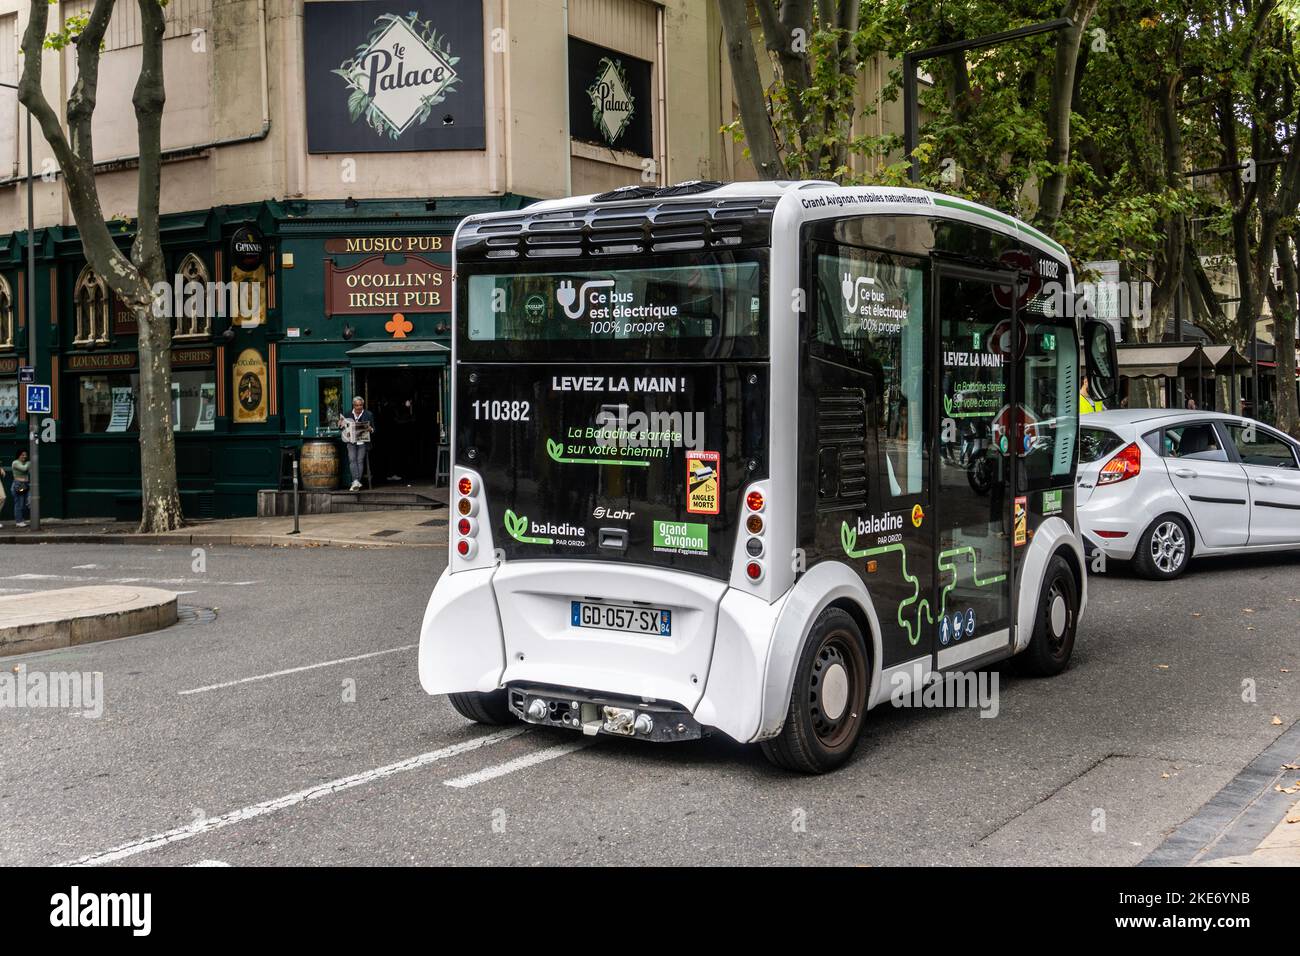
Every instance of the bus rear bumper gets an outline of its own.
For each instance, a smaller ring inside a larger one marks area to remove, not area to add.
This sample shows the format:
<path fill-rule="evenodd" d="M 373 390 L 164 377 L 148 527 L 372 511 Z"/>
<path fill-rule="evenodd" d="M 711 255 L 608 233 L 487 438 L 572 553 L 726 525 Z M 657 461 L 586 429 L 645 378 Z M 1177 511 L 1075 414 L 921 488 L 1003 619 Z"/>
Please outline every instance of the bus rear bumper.
<path fill-rule="evenodd" d="M 431 597 L 423 621 L 419 650 L 419 675 L 422 688 L 431 695 L 507 689 L 510 709 L 525 722 L 603 733 L 615 732 L 603 726 L 591 730 L 595 717 L 606 723 L 605 706 L 614 709 L 608 720 L 624 736 L 661 741 L 693 739 L 715 729 L 742 743 L 757 739 L 763 720 L 763 698 L 770 646 L 784 599 L 774 604 L 699 576 L 644 568 L 631 569 L 553 562 L 524 562 L 442 575 Z M 573 592 L 575 580 L 582 591 L 612 602 L 636 601 L 673 609 L 673 635 L 669 639 L 570 626 L 568 603 L 585 595 Z M 626 732 L 643 712 L 652 719 L 653 733 Z M 531 716 L 528 709 L 538 698 L 542 701 Z"/>
<path fill-rule="evenodd" d="M 418 673 L 422 688 L 430 695 L 469 692 L 486 693 L 498 689 L 505 664 L 504 642 L 491 581 L 496 568 L 487 567 L 453 573 L 444 570 L 432 593 L 423 618 L 418 654 Z"/>

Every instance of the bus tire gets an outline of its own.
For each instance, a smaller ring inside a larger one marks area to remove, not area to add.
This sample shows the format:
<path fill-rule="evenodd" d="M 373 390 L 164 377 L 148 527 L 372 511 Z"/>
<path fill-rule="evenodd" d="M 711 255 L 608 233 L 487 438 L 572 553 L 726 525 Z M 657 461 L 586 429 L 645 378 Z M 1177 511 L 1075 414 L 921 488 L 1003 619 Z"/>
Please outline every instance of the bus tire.
<path fill-rule="evenodd" d="M 1143 577 L 1153 580 L 1171 580 L 1184 573 L 1190 560 L 1192 548 L 1192 536 L 1188 524 L 1180 516 L 1171 513 L 1160 516 L 1142 534 L 1133 559 L 1133 567 Z"/>
<path fill-rule="evenodd" d="M 815 621 L 800 656 L 788 710 L 781 732 L 776 738 L 759 743 L 764 755 L 775 765 L 787 770 L 810 774 L 821 774 L 836 769 L 850 757 L 861 735 L 866 714 L 870 675 L 868 649 L 856 621 L 844 609 L 829 607 L 822 611 Z"/>
<path fill-rule="evenodd" d="M 1034 629 L 1029 645 L 1019 656 L 1020 671 L 1031 676 L 1054 676 L 1065 670 L 1072 654 L 1077 630 L 1079 599 L 1078 583 L 1068 562 L 1058 553 L 1048 562 L 1035 615 Z"/>
<path fill-rule="evenodd" d="M 448 698 L 454 709 L 465 718 L 478 723 L 490 725 L 498 725 L 511 723 L 516 719 L 509 709 L 506 690 L 502 688 L 488 693 L 471 692 L 450 694 Z"/>

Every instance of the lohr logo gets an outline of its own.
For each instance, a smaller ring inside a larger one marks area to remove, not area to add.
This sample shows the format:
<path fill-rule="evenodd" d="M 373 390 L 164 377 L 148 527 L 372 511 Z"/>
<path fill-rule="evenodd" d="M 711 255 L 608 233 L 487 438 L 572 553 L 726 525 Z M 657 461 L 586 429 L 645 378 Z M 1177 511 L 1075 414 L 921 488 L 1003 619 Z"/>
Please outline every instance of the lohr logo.
<path fill-rule="evenodd" d="M 364 42 L 358 46 L 356 55 L 331 71 L 343 78 L 351 89 L 348 104 L 350 117 L 354 122 L 362 117 L 378 133 L 396 140 L 414 123 L 423 124 L 428 120 L 434 106 L 443 101 L 460 79 L 454 67 L 460 58 L 452 55 L 447 42 L 430 23 L 413 12 L 404 17 L 386 13 L 376 18 L 374 28 Z"/>
<path fill-rule="evenodd" d="M 596 80 L 586 91 L 593 105 L 593 122 L 610 145 L 614 145 L 626 129 L 634 114 L 634 104 L 622 62 L 611 58 L 602 58 Z"/>
<path fill-rule="evenodd" d="M 592 513 L 592 516 L 597 519 L 626 520 L 632 519 L 635 515 L 635 511 L 616 509 L 608 509 L 604 506 L 597 506 Z"/>

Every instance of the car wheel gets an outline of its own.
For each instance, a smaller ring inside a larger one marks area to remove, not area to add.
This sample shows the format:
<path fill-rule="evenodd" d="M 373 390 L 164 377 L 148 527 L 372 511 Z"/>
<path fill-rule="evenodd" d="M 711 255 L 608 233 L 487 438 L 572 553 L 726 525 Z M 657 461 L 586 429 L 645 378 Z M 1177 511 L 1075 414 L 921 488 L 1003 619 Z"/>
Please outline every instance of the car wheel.
<path fill-rule="evenodd" d="M 490 725 L 507 724 L 517 720 L 508 707 L 507 691 L 503 688 L 487 693 L 473 692 L 450 694 L 448 698 L 454 709 L 465 718 L 478 723 Z"/>
<path fill-rule="evenodd" d="M 864 724 L 870 679 L 867 648 L 862 633 L 851 615 L 839 608 L 824 609 L 815 621 L 800 657 L 785 721 L 780 736 L 760 744 L 764 755 L 774 764 L 788 770 L 811 774 L 827 773 L 847 761 L 858 743 Z"/>
<path fill-rule="evenodd" d="M 1029 645 L 1017 658 L 1021 671 L 1032 676 L 1055 676 L 1067 668 L 1073 650 L 1077 627 L 1079 604 L 1078 584 L 1068 562 L 1058 554 L 1053 556 L 1047 567 L 1036 611 L 1033 631 Z"/>
<path fill-rule="evenodd" d="M 1143 534 L 1134 557 L 1134 567 L 1142 576 L 1155 580 L 1168 580 L 1178 577 L 1186 568 L 1191 555 L 1192 541 L 1190 529 L 1186 521 L 1178 515 L 1168 514 L 1156 519 Z"/>

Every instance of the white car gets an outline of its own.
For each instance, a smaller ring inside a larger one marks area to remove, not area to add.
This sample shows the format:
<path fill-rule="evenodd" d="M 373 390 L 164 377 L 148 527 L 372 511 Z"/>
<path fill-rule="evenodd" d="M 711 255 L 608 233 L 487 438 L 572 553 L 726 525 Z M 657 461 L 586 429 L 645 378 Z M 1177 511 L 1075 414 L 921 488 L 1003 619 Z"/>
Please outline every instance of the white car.
<path fill-rule="evenodd" d="M 1279 431 L 1252 420 L 1216 412 L 1133 409 L 1087 414 L 1080 419 L 1080 466 L 1077 473 L 1077 514 L 1088 550 L 1099 549 L 1107 559 L 1131 561 L 1138 572 L 1153 579 L 1171 579 L 1182 573 L 1192 557 L 1240 552 L 1259 552 L 1300 548 L 1300 444 Z"/>

